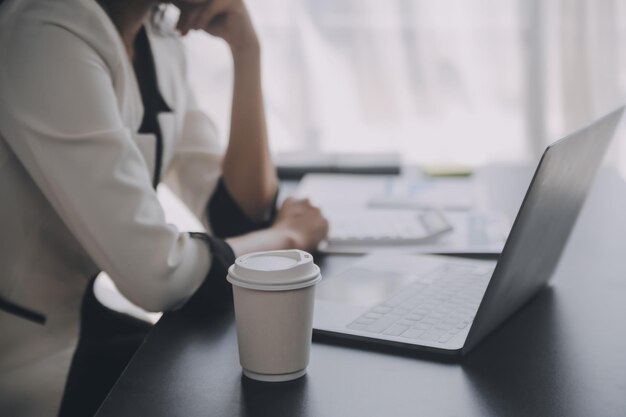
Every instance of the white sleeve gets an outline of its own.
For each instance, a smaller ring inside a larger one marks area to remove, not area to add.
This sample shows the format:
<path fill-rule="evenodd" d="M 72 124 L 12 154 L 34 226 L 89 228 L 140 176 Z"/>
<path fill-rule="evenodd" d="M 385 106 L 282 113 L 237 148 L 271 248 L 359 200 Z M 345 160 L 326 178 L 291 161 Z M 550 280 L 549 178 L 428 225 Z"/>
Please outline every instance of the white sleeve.
<path fill-rule="evenodd" d="M 122 293 L 133 302 L 146 310 L 159 311 L 175 308 L 189 298 L 201 285 L 211 266 L 211 256 L 205 243 L 177 230 L 174 226 L 166 224 L 163 211 L 153 190 L 147 168 L 129 130 L 122 120 L 110 70 L 97 52 L 76 35 L 58 26 L 39 26 L 32 36 L 17 37 L 10 49 L 2 54 L 9 59 L 2 63 L 0 86 L 3 96 L 0 113 L 0 125 L 6 140 L 62 219 L 97 265 L 109 274 Z"/>
<path fill-rule="evenodd" d="M 164 177 L 164 181 L 181 199 L 198 219 L 200 219 L 206 228 L 211 229 L 207 216 L 207 205 L 222 173 L 222 165 L 223 151 L 219 142 L 217 130 L 214 124 L 208 116 L 200 110 L 191 91 L 188 90 L 187 109 L 181 136 L 177 142 L 173 158 Z"/>

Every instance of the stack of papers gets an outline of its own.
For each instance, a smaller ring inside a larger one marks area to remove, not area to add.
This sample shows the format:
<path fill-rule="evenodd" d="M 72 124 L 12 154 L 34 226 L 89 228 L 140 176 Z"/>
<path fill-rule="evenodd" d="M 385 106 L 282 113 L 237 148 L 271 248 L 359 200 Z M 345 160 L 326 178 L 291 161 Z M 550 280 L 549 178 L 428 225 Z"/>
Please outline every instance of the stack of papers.
<path fill-rule="evenodd" d="M 365 253 L 390 250 L 398 252 L 457 254 L 461 253 L 496 254 L 501 252 L 512 223 L 510 219 L 499 213 L 490 212 L 480 207 L 480 192 L 471 178 L 444 178 L 381 176 L 322 174 L 309 174 L 302 179 L 295 196 L 308 198 L 319 207 L 330 222 L 329 239 L 320 246 L 321 251 L 329 253 Z M 415 219 L 420 238 L 402 238 L 398 230 L 417 229 L 410 224 L 411 218 Z M 423 219 L 439 219 L 435 222 L 426 222 L 437 226 L 420 228 L 424 223 Z M 361 235 L 355 236 L 354 230 L 359 230 L 358 224 L 363 224 Z M 352 235 L 347 239 L 345 230 L 348 225 Z M 372 233 L 372 224 L 377 224 L 376 233 Z M 384 230 L 387 223 L 388 232 Z"/>

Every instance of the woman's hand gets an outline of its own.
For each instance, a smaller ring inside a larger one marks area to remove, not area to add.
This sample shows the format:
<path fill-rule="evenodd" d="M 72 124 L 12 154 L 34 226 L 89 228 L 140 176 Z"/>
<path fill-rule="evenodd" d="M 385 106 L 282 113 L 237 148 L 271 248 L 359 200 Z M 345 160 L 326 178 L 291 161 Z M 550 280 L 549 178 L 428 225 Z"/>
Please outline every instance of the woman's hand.
<path fill-rule="evenodd" d="M 258 39 L 243 0 L 175 0 L 171 2 L 181 10 L 177 28 L 184 36 L 190 29 L 201 29 L 214 36 L 224 39 L 234 53 L 240 53 L 248 51 L 258 52 L 259 46 Z"/>
<path fill-rule="evenodd" d="M 310 251 L 314 251 L 322 240 L 327 236 L 328 230 L 328 223 L 321 213 L 320 209 L 312 205 L 308 199 L 301 199 L 287 198 L 281 207 L 272 228 L 283 232 L 289 237 L 290 245 L 294 248 Z"/>
<path fill-rule="evenodd" d="M 247 253 L 262 251 L 288 249 L 299 249 L 314 252 L 321 240 L 327 236 L 328 228 L 328 223 L 319 210 L 310 203 L 308 199 L 298 199 L 288 198 L 283 204 L 272 227 L 260 230 L 239 236 L 230 238 L 226 240 L 233 250 L 237 257 Z"/>

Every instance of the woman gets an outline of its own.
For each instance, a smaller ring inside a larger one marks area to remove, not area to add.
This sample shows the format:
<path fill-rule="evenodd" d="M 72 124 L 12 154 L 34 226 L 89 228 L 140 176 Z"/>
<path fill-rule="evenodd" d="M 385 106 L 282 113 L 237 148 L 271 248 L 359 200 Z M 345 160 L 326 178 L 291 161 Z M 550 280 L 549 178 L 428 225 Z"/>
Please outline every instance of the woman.
<path fill-rule="evenodd" d="M 229 285 L 225 282 L 226 268 L 243 252 L 286 248 L 314 249 L 327 232 L 327 224 L 318 210 L 303 200 L 288 200 L 276 211 L 277 178 L 269 156 L 261 92 L 259 43 L 242 0 L 181 0 L 173 3 L 181 9 L 177 30 L 183 35 L 193 28 L 203 30 L 226 41 L 233 55 L 234 81 L 229 145 L 224 153 L 219 149 L 213 124 L 199 110 L 185 81 L 184 52 L 176 31 L 149 22 L 159 18 L 156 0 L 7 0 L 0 7 L 0 220 L 0 415 L 55 415 L 66 378 L 68 382 L 61 415 L 92 415 L 145 334 L 145 325 L 99 306 L 92 293 L 92 278 L 104 269 L 127 298 L 149 311 L 185 310 L 199 316 L 230 301 Z M 154 189 L 161 181 L 166 183 L 205 224 L 212 234 L 186 233 L 166 223 Z M 80 341 L 68 376 L 80 323 Z"/>

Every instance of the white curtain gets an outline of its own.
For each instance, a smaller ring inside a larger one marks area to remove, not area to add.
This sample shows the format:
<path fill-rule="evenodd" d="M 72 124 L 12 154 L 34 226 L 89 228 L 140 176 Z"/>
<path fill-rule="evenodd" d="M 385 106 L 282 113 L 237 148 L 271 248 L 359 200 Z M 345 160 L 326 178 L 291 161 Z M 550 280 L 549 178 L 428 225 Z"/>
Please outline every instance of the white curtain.
<path fill-rule="evenodd" d="M 397 151 L 409 162 L 482 164 L 493 161 L 516 162 L 534 161 L 548 142 L 588 122 L 626 100 L 626 5 L 624 0 L 317 0 L 248 0 L 248 5 L 263 45 L 264 88 L 273 151 L 318 150 L 357 152 Z M 213 116 L 226 137 L 232 78 L 230 58 L 224 45 L 200 32 L 188 37 L 190 77 L 202 106 Z M 626 166 L 626 146 L 613 153 L 615 163 Z"/>
<path fill-rule="evenodd" d="M 545 101 L 548 118 L 547 129 L 552 139 L 573 130 L 626 102 L 626 2 L 622 0 L 562 0 L 548 2 L 543 11 L 546 16 L 545 35 L 547 46 L 545 67 L 547 83 Z M 623 122 L 609 156 L 610 161 L 626 176 L 626 130 Z"/>

